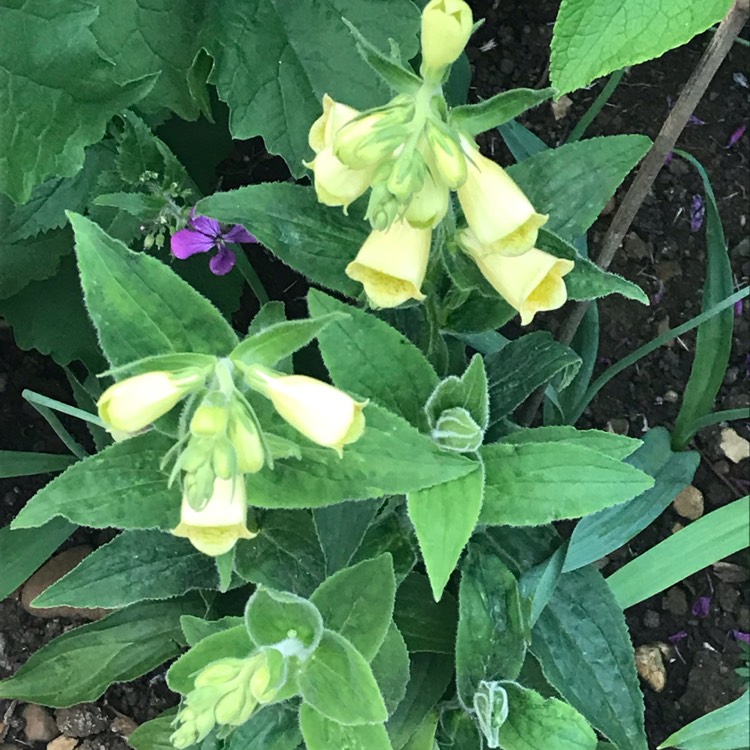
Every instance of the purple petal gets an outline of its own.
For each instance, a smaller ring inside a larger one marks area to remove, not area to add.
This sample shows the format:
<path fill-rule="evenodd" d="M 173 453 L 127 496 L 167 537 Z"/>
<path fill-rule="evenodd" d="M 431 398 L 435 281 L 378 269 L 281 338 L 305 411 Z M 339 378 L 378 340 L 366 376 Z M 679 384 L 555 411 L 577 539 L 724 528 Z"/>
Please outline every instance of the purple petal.
<path fill-rule="evenodd" d="M 666 166 L 670 164 L 674 157 L 674 153 L 673 151 L 669 151 L 666 156 L 664 160 L 664 165 Z"/>
<path fill-rule="evenodd" d="M 688 123 L 686 124 L 695 125 L 705 125 L 705 122 L 699 118 L 694 114 L 689 115 Z"/>
<path fill-rule="evenodd" d="M 257 239 L 241 225 L 233 225 L 228 231 L 223 234 L 223 239 L 228 242 L 243 243 L 256 243 Z"/>
<path fill-rule="evenodd" d="M 200 215 L 196 216 L 191 212 L 190 226 L 194 230 L 207 236 L 214 240 L 219 238 L 221 235 L 221 226 L 219 221 L 206 216 Z"/>
<path fill-rule="evenodd" d="M 690 228 L 692 232 L 698 232 L 702 226 L 705 216 L 705 206 L 702 196 L 695 194 L 692 199 L 690 210 Z"/>
<path fill-rule="evenodd" d="M 201 232 L 189 228 L 185 228 L 173 234 L 170 240 L 170 248 L 173 255 L 179 259 L 185 259 L 197 253 L 202 253 L 210 251 L 214 248 L 215 242 L 213 238 L 207 236 Z"/>
<path fill-rule="evenodd" d="M 688 636 L 688 632 L 681 630 L 668 637 L 669 642 L 674 644 L 682 640 Z"/>
<path fill-rule="evenodd" d="M 750 645 L 750 633 L 744 632 L 736 629 L 731 631 L 733 636 L 736 640 L 741 641 Z"/>
<path fill-rule="evenodd" d="M 735 145 L 742 137 L 746 131 L 748 125 L 744 124 L 732 133 L 730 137 L 727 145 L 725 148 L 729 149 Z"/>
<path fill-rule="evenodd" d="M 225 275 L 234 267 L 236 260 L 235 254 L 230 250 L 225 247 L 222 247 L 215 256 L 212 257 L 209 262 L 209 266 L 212 273 L 216 275 Z"/>
<path fill-rule="evenodd" d="M 734 312 L 735 316 L 742 316 L 743 312 L 743 300 L 738 300 L 734 305 Z"/>
<path fill-rule="evenodd" d="M 695 600 L 692 606 L 691 611 L 694 616 L 701 618 L 707 617 L 710 611 L 712 600 L 712 596 L 702 596 Z"/>

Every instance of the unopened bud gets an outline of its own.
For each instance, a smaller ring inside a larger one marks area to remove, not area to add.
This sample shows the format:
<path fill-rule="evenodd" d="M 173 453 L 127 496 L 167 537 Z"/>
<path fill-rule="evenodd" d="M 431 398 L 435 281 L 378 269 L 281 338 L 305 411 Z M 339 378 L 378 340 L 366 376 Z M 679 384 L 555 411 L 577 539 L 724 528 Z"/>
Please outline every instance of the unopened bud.
<path fill-rule="evenodd" d="M 454 190 L 463 185 L 467 178 L 467 166 L 466 157 L 460 143 L 442 123 L 438 124 L 433 120 L 428 123 L 426 130 L 426 136 L 427 144 L 430 150 L 430 161 L 434 166 L 442 182 L 450 189 Z"/>
<path fill-rule="evenodd" d="M 387 182 L 387 190 L 402 204 L 408 203 L 414 193 L 421 189 L 425 176 L 425 163 L 423 157 L 417 151 L 409 150 L 402 153 L 395 161 Z"/>
<path fill-rule="evenodd" d="M 226 429 L 228 418 L 228 413 L 225 405 L 211 404 L 207 399 L 198 406 L 191 419 L 190 426 L 190 431 L 194 436 L 203 437 L 213 437 L 223 433 Z"/>
<path fill-rule="evenodd" d="M 432 0 L 423 9 L 421 22 L 422 74 L 426 76 L 432 72 L 436 74 L 456 60 L 466 45 L 472 32 L 473 20 L 471 8 L 464 0 Z"/>
<path fill-rule="evenodd" d="M 228 434 L 236 454 L 238 471 L 244 473 L 256 473 L 262 469 L 266 459 L 264 445 L 256 425 L 250 417 L 241 412 L 234 415 L 230 421 Z"/>

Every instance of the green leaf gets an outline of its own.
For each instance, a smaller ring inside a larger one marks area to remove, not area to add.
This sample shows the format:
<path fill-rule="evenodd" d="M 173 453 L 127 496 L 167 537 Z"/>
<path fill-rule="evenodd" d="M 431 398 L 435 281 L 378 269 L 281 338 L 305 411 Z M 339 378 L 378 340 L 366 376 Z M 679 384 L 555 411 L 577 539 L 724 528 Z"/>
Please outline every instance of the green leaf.
<path fill-rule="evenodd" d="M 333 322 L 340 319 L 344 315 L 334 314 L 320 316 L 316 319 L 310 319 L 280 322 L 266 327 L 261 331 L 255 334 L 251 334 L 238 345 L 231 354 L 232 360 L 247 366 L 260 365 L 272 368 L 279 361 L 291 355 L 317 337 L 324 328 Z"/>
<path fill-rule="evenodd" d="M 477 354 L 471 360 L 462 377 L 452 375 L 442 380 L 432 393 L 424 407 L 430 427 L 434 427 L 442 413 L 447 410 L 460 407 L 468 411 L 475 423 L 483 430 L 487 428 L 489 417 L 489 406 L 488 383 L 483 361 L 481 356 Z"/>
<path fill-rule="evenodd" d="M 611 576 L 607 580 L 619 605 L 625 609 L 663 590 L 702 569 L 748 546 L 748 534 L 750 530 L 750 496 L 745 496 L 702 517 L 677 533 L 669 537 L 628 563 Z"/>
<path fill-rule="evenodd" d="M 403 750 L 434 750 L 435 744 L 435 738 L 439 717 L 438 711 L 434 709 L 427 714 L 403 747 Z"/>
<path fill-rule="evenodd" d="M 534 691 L 525 689 L 519 685 L 511 683 L 503 683 L 503 687 L 507 691 L 509 708 L 508 717 L 499 730 L 499 738 L 503 750 L 547 750 L 551 748 L 558 750 L 595 750 L 597 743 L 596 735 L 580 713 L 566 703 L 555 698 L 546 699 Z"/>
<path fill-rule="evenodd" d="M 363 212 L 352 206 L 347 217 L 338 209 L 327 207 L 318 202 L 314 188 L 286 183 L 267 183 L 244 187 L 237 190 L 215 194 L 200 201 L 197 206 L 197 211 L 226 223 L 239 223 L 250 229 L 260 242 L 284 262 L 307 277 L 313 282 L 351 297 L 357 297 L 361 291 L 361 285 L 345 276 L 344 269 L 353 260 L 368 234 L 370 228 L 363 219 Z"/>
<path fill-rule="evenodd" d="M 331 449 L 308 445 L 301 446 L 302 460 L 276 460 L 273 470 L 266 467 L 248 483 L 248 502 L 255 507 L 315 507 L 347 500 L 364 499 L 408 492 L 460 477 L 473 470 L 475 463 L 459 455 L 445 453 L 428 437 L 419 433 L 404 420 L 371 402 L 365 409 L 366 427 L 363 435 L 356 443 L 346 446 L 341 460 Z"/>
<path fill-rule="evenodd" d="M 551 88 L 536 90 L 519 88 L 502 92 L 477 104 L 472 104 L 455 107 L 450 110 L 450 119 L 453 126 L 472 137 L 487 130 L 498 127 L 521 114 L 530 108 L 534 107 L 550 98 L 555 94 L 555 90 Z"/>
<path fill-rule="evenodd" d="M 734 310 L 730 308 L 699 326 L 696 337 L 693 363 L 673 432 L 672 443 L 676 450 L 684 449 L 697 428 L 696 422 L 710 413 L 726 372 L 732 347 L 734 322 Z M 707 248 L 706 271 L 701 310 L 705 312 L 733 292 L 734 283 L 727 245 L 715 196 L 707 173 L 697 160 L 684 153 L 684 155 L 698 171 L 702 179 L 706 198 L 706 244 Z"/>
<path fill-rule="evenodd" d="M 252 715 L 248 721 L 233 732 L 227 740 L 226 750 L 297 750 L 302 741 L 297 712 L 294 707 L 285 702 L 264 707 Z"/>
<path fill-rule="evenodd" d="M 425 652 L 452 654 L 454 649 L 458 616 L 456 599 L 447 592 L 439 603 L 434 602 L 428 578 L 419 573 L 412 572 L 404 580 L 397 590 L 394 619 L 406 642 L 410 653 Z"/>
<path fill-rule="evenodd" d="M 539 212 L 549 214 L 550 218 L 546 228 L 569 240 L 582 236 L 594 222 L 629 172 L 638 164 L 651 146 L 650 138 L 640 135 L 617 135 L 589 139 L 546 150 L 508 168 L 508 172 L 524 191 Z M 575 184 L 575 191 L 569 188 Z"/>
<path fill-rule="evenodd" d="M 323 634 L 324 626 L 321 614 L 313 603 L 297 595 L 263 587 L 258 589 L 248 601 L 245 613 L 245 623 L 251 639 L 259 646 L 272 646 L 289 638 L 290 630 L 295 632 L 294 638 L 300 642 L 305 649 L 311 651 L 317 648 Z"/>
<path fill-rule="evenodd" d="M 238 626 L 244 627 L 244 618 L 237 616 L 226 616 L 216 620 L 207 620 L 201 617 L 197 617 L 189 615 L 183 615 L 180 621 L 183 634 L 188 645 L 192 647 L 205 638 L 216 633 Z"/>
<path fill-rule="evenodd" d="M 111 542 L 97 549 L 84 559 L 76 568 L 54 583 L 35 599 L 33 606 L 43 608 L 65 606 L 88 608 L 119 608 L 143 600 L 166 599 L 181 595 L 198 588 L 216 588 L 218 582 L 213 561 L 198 551 L 187 541 L 159 531 L 141 530 L 123 532 Z"/>
<path fill-rule="evenodd" d="M 8 526 L 0 528 L 0 601 L 12 594 L 24 581 L 40 567 L 75 530 L 75 526 L 62 519 L 54 519 L 37 529 L 30 530 L 22 529 L 13 530 Z"/>
<path fill-rule="evenodd" d="M 444 707 L 441 711 L 437 740 L 437 747 L 441 750 L 475 750 L 482 747 L 482 741 L 476 723 L 468 713 L 462 709 L 449 709 Z"/>
<path fill-rule="evenodd" d="M 0 9 L 0 24 L 5 40 L 0 51 L 0 88 L 4 93 L 2 113 L 0 117 L 0 189 L 18 203 L 25 203 L 31 196 L 33 188 L 52 175 L 71 177 L 83 166 L 85 147 L 102 139 L 108 122 L 112 116 L 143 98 L 154 84 L 154 77 L 131 79 L 121 87 L 116 79 L 115 67 L 102 53 L 90 28 L 100 12 L 96 7 L 80 0 L 49 8 L 46 3 L 4 3 Z"/>
<path fill-rule="evenodd" d="M 496 294 L 492 297 L 487 296 L 477 289 L 473 289 L 459 307 L 450 311 L 442 327 L 447 331 L 459 333 L 472 333 L 496 330 L 512 319 L 516 312 L 507 302 Z"/>
<path fill-rule="evenodd" d="M 316 651 L 300 668 L 299 685 L 303 700 L 330 720 L 349 726 L 383 723 L 387 718 L 387 711 L 369 664 L 347 639 L 335 632 L 326 630 Z"/>
<path fill-rule="evenodd" d="M 148 672 L 179 653 L 180 630 L 179 619 L 182 614 L 199 612 L 203 606 L 199 597 L 192 596 L 167 602 L 149 602 L 137 604 L 118 611 L 99 621 L 70 630 L 47 644 L 31 656 L 12 678 L 0 682 L 0 697 L 11 698 L 53 707 L 66 707 L 79 703 L 97 700 L 111 684 L 128 681 Z"/>
<path fill-rule="evenodd" d="M 555 341 L 550 333 L 540 331 L 525 335 L 509 343 L 496 353 L 485 357 L 490 401 L 490 425 L 495 425 L 502 418 L 512 413 L 528 396 L 558 373 L 565 370 L 566 380 L 573 374 L 580 364 L 580 357 L 569 348 Z"/>
<path fill-rule="evenodd" d="M 537 621 L 532 634 L 531 651 L 539 661 L 545 676 L 552 686 L 597 729 L 610 739 L 621 750 L 648 750 L 643 723 L 643 700 L 635 670 L 633 651 L 622 611 L 601 575 L 591 567 L 562 575 L 553 595 Z"/>
<path fill-rule="evenodd" d="M 76 457 L 65 454 L 58 454 L 5 450 L 0 450 L 0 479 L 50 473 L 62 471 L 76 461 Z"/>
<path fill-rule="evenodd" d="M 214 633 L 201 640 L 178 658 L 170 667 L 167 673 L 167 684 L 172 691 L 186 695 L 193 690 L 195 678 L 200 671 L 209 664 L 222 658 L 238 658 L 243 659 L 250 655 L 255 645 L 250 637 L 243 623 L 234 627 Z"/>
<path fill-rule="evenodd" d="M 109 237 L 95 224 L 79 215 L 68 214 L 76 235 L 76 250 L 87 307 L 99 334 L 101 344 L 111 364 L 115 367 L 147 356 L 176 352 L 190 352 L 226 355 L 237 343 L 237 337 L 216 308 L 172 272 L 167 266 L 143 253 L 132 253 L 120 242 Z"/>
<path fill-rule="evenodd" d="M 415 529 L 435 600 L 439 601 L 446 585 L 477 523 L 482 505 L 484 486 L 484 472 L 479 465 L 477 470 L 463 477 L 413 493 L 408 494 L 408 512 Z"/>
<path fill-rule="evenodd" d="M 396 589 L 392 558 L 387 553 L 378 557 L 341 570 L 325 580 L 312 595 L 310 599 L 320 612 L 326 627 L 337 632 L 349 640 L 368 661 L 372 661 L 382 644 L 391 623 Z"/>
<path fill-rule="evenodd" d="M 305 743 L 308 750 L 329 750 L 333 748 L 345 748 L 349 750 L 391 750 L 392 746 L 385 728 L 383 724 L 376 724 L 353 726 L 345 726 L 328 718 L 307 704 L 303 704 L 300 709 L 300 725 Z"/>
<path fill-rule="evenodd" d="M 465 705 L 471 705 L 481 682 L 517 678 L 524 661 L 529 635 L 516 578 L 506 565 L 486 547 L 477 542 L 471 545 L 468 556 L 462 568 L 459 596 L 459 620 L 456 644 L 456 675 L 458 694 Z"/>
<path fill-rule="evenodd" d="M 537 154 L 550 148 L 547 144 L 531 131 L 514 119 L 500 126 L 498 129 L 503 139 L 517 162 L 523 161 Z"/>
<path fill-rule="evenodd" d="M 410 674 L 409 654 L 404 639 L 396 625 L 392 621 L 380 648 L 370 665 L 383 697 L 389 716 L 393 713 L 404 697 Z"/>
<path fill-rule="evenodd" d="M 390 554 L 393 560 L 395 577 L 399 584 L 406 578 L 417 562 L 417 545 L 413 529 L 405 513 L 401 513 L 397 508 L 392 507 L 381 514 L 367 530 L 360 546 L 357 550 L 352 559 L 354 563 L 373 558 L 386 552 Z"/>
<path fill-rule="evenodd" d="M 34 495 L 11 524 L 13 529 L 40 527 L 51 519 L 60 516 L 77 523 L 95 528 L 119 527 L 124 529 L 153 528 L 170 529 L 176 527 L 179 517 L 180 498 L 178 488 L 167 486 L 168 476 L 158 467 L 171 442 L 159 433 L 152 432 L 111 445 L 99 453 L 76 463 Z"/>
<path fill-rule="evenodd" d="M 338 504 L 313 510 L 315 530 L 326 560 L 326 573 L 330 575 L 347 566 L 362 542 L 366 532 L 382 504 L 380 498 L 363 501 L 343 502 Z"/>
<path fill-rule="evenodd" d="M 374 316 L 340 302 L 319 291 L 311 290 L 308 295 L 308 307 L 314 319 L 330 313 L 348 313 L 347 317 L 341 316 L 319 335 L 321 353 L 333 380 L 340 387 L 369 398 L 399 414 L 417 428 L 424 424 L 423 407 L 438 383 L 437 375 L 423 354 L 402 335 L 386 323 Z"/>
<path fill-rule="evenodd" d="M 631 499 L 653 486 L 654 480 L 638 469 L 583 447 L 561 443 L 541 443 L 516 446 L 497 444 L 482 447 L 481 455 L 485 465 L 486 484 L 484 500 L 480 519 L 481 523 L 525 526 L 545 524 L 553 520 L 579 517 Z"/>
<path fill-rule="evenodd" d="M 230 129 L 235 139 L 245 139 L 262 134 L 268 151 L 283 155 L 295 177 L 302 174 L 302 159 L 308 155 L 307 132 L 321 112 L 320 98 L 327 92 L 335 99 L 358 108 L 370 107 L 388 100 L 388 91 L 359 54 L 356 43 L 343 19 L 366 31 L 368 37 L 377 48 L 387 48 L 391 38 L 399 45 L 407 60 L 417 51 L 416 35 L 420 19 L 413 4 L 404 0 L 383 0 L 375 6 L 365 0 L 333 0 L 325 5 L 303 3 L 286 6 L 276 0 L 270 4 L 256 0 L 249 4 L 240 0 L 229 0 L 208 5 L 200 40 L 216 63 L 208 81 L 216 85 L 220 98 L 228 103 L 231 111 Z"/>
<path fill-rule="evenodd" d="M 690 482 L 697 468 L 700 457 L 696 452 L 673 453 L 670 446 L 670 435 L 664 427 L 658 427 L 647 432 L 642 446 L 628 459 L 628 463 L 643 471 L 654 478 L 655 485 L 630 501 L 588 516 L 579 521 L 570 539 L 564 565 L 564 571 L 574 570 L 600 559 L 625 544 L 653 522 L 672 501 Z"/>
<path fill-rule="evenodd" d="M 644 4 L 638 0 L 624 0 L 614 7 L 606 0 L 565 0 L 561 5 L 553 33 L 550 79 L 561 95 L 585 86 L 595 79 L 613 71 L 658 57 L 668 50 L 680 46 L 722 19 L 731 5 L 731 0 L 705 0 L 705 2 L 684 4 L 670 0 Z"/>
<path fill-rule="evenodd" d="M 168 710 L 157 717 L 138 726 L 128 738 L 128 744 L 135 750 L 174 750 L 170 738 L 174 731 L 173 723 L 177 710 L 173 708 Z"/>
<path fill-rule="evenodd" d="M 525 428 L 517 430 L 505 437 L 499 442 L 517 445 L 523 445 L 535 443 L 563 443 L 588 448 L 616 460 L 623 460 L 639 449 L 644 444 L 641 440 L 617 434 L 595 429 L 580 430 L 570 425 L 561 425 L 533 428 Z"/>
<path fill-rule="evenodd" d="M 292 592 L 302 596 L 309 596 L 325 578 L 325 561 L 315 534 L 315 529 L 309 512 L 304 510 L 290 511 L 275 510 L 264 513 L 259 522 L 258 536 L 252 540 L 238 542 L 235 565 L 238 574 L 250 582 Z"/>
<path fill-rule="evenodd" d="M 674 747 L 684 750 L 733 750 L 750 746 L 750 692 L 746 692 L 734 701 L 699 718 L 672 734 L 660 744 L 658 749 Z"/>

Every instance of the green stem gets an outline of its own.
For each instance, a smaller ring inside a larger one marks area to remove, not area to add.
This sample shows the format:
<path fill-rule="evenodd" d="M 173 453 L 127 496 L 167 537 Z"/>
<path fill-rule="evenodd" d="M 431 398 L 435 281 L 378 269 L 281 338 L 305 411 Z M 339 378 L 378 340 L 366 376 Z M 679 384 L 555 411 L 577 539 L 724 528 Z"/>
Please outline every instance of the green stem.
<path fill-rule="evenodd" d="M 33 398 L 28 398 L 28 394 L 31 393 L 35 396 L 40 395 L 27 391 L 23 391 L 22 396 L 28 400 L 31 404 L 44 418 L 63 443 L 74 455 L 80 459 L 84 459 L 88 456 L 87 452 L 72 436 L 62 424 L 50 407 L 49 408 Z"/>
<path fill-rule="evenodd" d="M 95 425 L 104 429 L 107 429 L 104 423 L 98 416 L 84 410 L 71 406 L 28 389 L 25 389 L 22 393 L 23 398 L 33 405 L 39 405 L 64 414 L 77 418 Z"/>
<path fill-rule="evenodd" d="M 266 304 L 271 300 L 264 286 L 249 260 L 244 250 L 238 247 L 236 254 L 236 266 L 250 287 L 251 290 L 256 297 L 261 306 Z"/>
<path fill-rule="evenodd" d="M 613 73 L 609 78 L 603 89 L 578 122 L 567 139 L 567 143 L 571 143 L 579 140 L 609 100 L 623 77 L 625 70 L 624 68 Z"/>

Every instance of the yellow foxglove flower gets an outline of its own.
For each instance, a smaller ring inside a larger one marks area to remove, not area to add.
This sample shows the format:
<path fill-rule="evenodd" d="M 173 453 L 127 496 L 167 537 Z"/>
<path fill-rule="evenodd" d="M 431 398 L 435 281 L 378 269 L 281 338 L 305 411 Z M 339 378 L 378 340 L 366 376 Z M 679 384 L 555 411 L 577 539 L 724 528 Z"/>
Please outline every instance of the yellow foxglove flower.
<path fill-rule="evenodd" d="M 574 267 L 573 261 L 556 257 L 539 249 L 534 248 L 519 256 L 508 256 L 496 253 L 487 253 L 480 245 L 467 229 L 459 237 L 459 243 L 474 260 L 485 278 L 520 315 L 522 325 L 530 324 L 536 313 L 560 308 L 567 301 L 567 291 L 563 279 Z"/>
<path fill-rule="evenodd" d="M 485 251 L 492 254 L 519 255 L 524 253 L 535 245 L 539 228 L 546 223 L 548 217 L 537 213 L 524 193 L 502 167 L 479 153 L 475 146 L 466 139 L 462 139 L 468 162 L 466 181 L 457 190 L 460 203 L 470 228 Z"/>
<path fill-rule="evenodd" d="M 228 436 L 234 448 L 237 459 L 237 470 L 243 473 L 255 473 L 261 470 L 265 463 L 265 452 L 262 440 L 256 425 L 247 415 L 241 413 L 232 417 L 229 424 Z"/>
<path fill-rule="evenodd" d="M 372 179 L 373 169 L 353 169 L 345 165 L 334 155 L 332 146 L 327 146 L 318 153 L 312 162 L 305 164 L 314 171 L 314 181 L 316 193 L 319 202 L 329 206 L 343 206 L 345 211 L 349 204 L 365 193 L 369 187 Z"/>
<path fill-rule="evenodd" d="M 121 381 L 107 388 L 97 403 L 99 414 L 110 430 L 129 433 L 137 432 L 168 412 L 188 393 L 202 384 L 205 377 L 199 373 L 191 373 L 181 376 L 164 371 L 154 371 L 134 376 Z"/>
<path fill-rule="evenodd" d="M 219 556 L 231 550 L 239 539 L 253 539 L 256 535 L 248 530 L 246 525 L 247 513 L 247 506 L 245 485 L 242 476 L 234 476 L 229 479 L 215 478 L 213 486 L 213 492 L 207 504 L 199 512 L 192 508 L 185 495 L 182 502 L 180 523 L 172 532 L 175 536 L 188 538 L 195 548 L 209 556 Z"/>
<path fill-rule="evenodd" d="M 464 0 L 430 0 L 422 12 L 421 25 L 421 37 L 423 69 L 440 70 L 455 61 L 464 49 L 472 32 L 473 20 L 471 8 Z"/>
<path fill-rule="evenodd" d="M 354 442 L 360 438 L 364 430 L 365 418 L 362 411 L 367 402 L 358 402 L 342 391 L 321 381 L 303 375 L 282 375 L 259 368 L 253 368 L 253 374 L 260 381 L 259 389 L 270 398 L 278 414 L 293 427 L 316 444 L 336 450 L 339 456 L 343 455 L 343 446 Z"/>
<path fill-rule="evenodd" d="M 424 279 L 428 263 L 431 241 L 431 229 L 413 227 L 405 220 L 397 220 L 385 231 L 373 230 L 360 249 L 354 261 L 349 264 L 345 270 L 347 276 L 363 284 L 365 292 L 372 306 L 376 308 L 387 308 L 394 307 L 410 299 L 421 301 L 425 297 L 420 288 Z"/>
<path fill-rule="evenodd" d="M 411 226 L 418 228 L 434 228 L 445 216 L 449 207 L 450 197 L 450 190 L 441 182 L 436 182 L 430 171 L 426 170 L 422 187 L 414 195 L 403 216 Z"/>
<path fill-rule="evenodd" d="M 341 127 L 359 115 L 359 111 L 347 105 L 335 101 L 326 93 L 322 98 L 323 114 L 314 122 L 309 131 L 308 140 L 310 146 L 316 154 L 323 150 L 327 146 L 332 146 L 336 134 Z"/>

